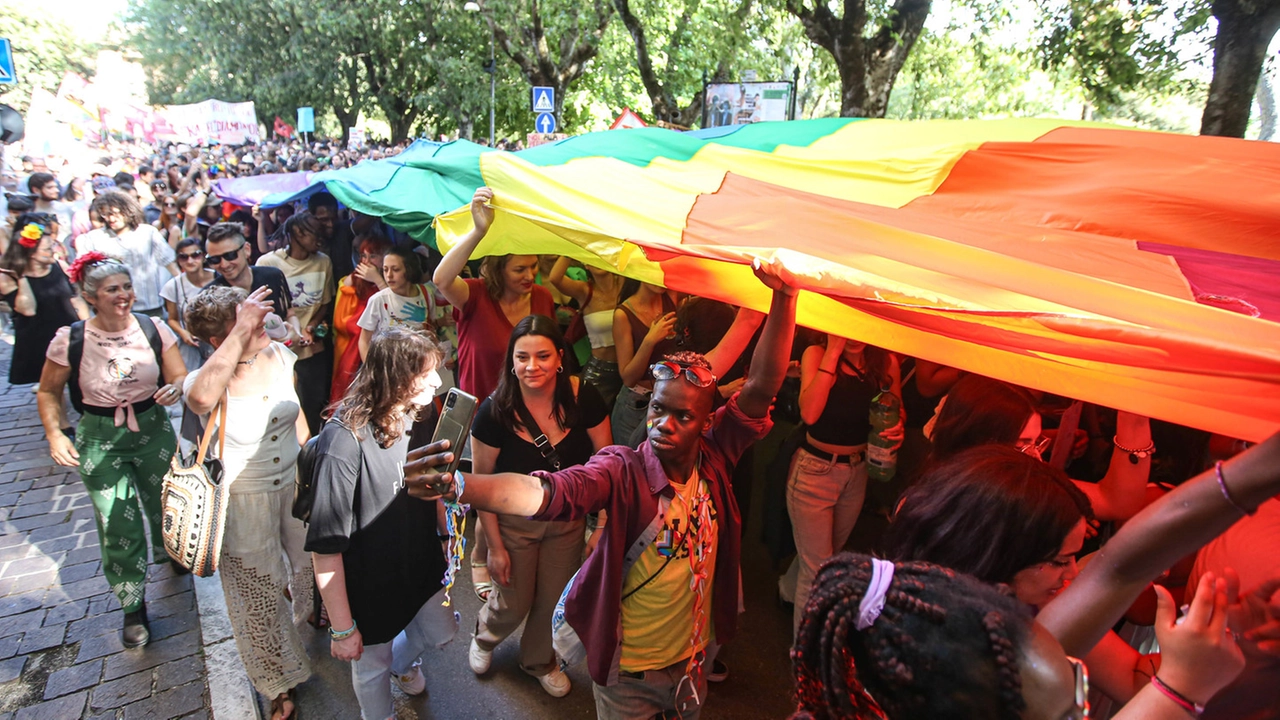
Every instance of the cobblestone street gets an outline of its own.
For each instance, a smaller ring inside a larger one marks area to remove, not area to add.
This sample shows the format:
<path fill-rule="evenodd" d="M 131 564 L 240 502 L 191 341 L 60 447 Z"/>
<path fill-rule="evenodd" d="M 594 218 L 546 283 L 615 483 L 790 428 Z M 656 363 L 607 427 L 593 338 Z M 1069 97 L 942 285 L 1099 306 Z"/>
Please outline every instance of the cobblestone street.
<path fill-rule="evenodd" d="M 146 593 L 152 640 L 145 649 L 123 650 L 119 634 L 123 616 L 100 571 L 99 545 L 90 500 L 74 470 L 56 466 L 49 457 L 31 386 L 12 387 L 0 379 L 0 720 L 210 717 L 200 626 L 191 577 L 174 577 L 167 563 L 152 567 Z M 6 378 L 12 346 L 0 342 L 0 378 Z"/>

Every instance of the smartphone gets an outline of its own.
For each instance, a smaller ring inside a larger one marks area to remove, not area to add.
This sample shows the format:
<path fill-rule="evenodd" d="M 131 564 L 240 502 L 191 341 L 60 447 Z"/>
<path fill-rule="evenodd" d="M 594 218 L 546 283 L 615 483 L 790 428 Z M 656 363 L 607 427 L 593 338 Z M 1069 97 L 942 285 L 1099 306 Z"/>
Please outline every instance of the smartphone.
<path fill-rule="evenodd" d="M 434 468 L 435 472 L 452 474 L 456 470 L 461 459 L 462 451 L 478 406 L 477 397 L 455 388 L 449 390 L 432 439 L 432 443 L 444 440 L 450 441 L 448 451 L 453 454 L 453 461 L 447 465 Z"/>

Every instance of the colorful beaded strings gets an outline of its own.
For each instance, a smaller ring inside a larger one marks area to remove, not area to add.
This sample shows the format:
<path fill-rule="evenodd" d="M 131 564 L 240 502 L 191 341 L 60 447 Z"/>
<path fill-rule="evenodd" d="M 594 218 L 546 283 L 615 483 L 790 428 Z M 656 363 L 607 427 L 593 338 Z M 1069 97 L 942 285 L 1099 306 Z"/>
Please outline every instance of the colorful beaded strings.
<path fill-rule="evenodd" d="M 702 483 L 696 475 L 689 481 L 695 483 L 693 499 L 691 503 L 677 493 L 677 497 L 684 501 L 689 512 L 690 528 L 694 533 L 691 539 L 689 554 L 691 575 L 690 588 L 694 595 L 692 628 L 690 640 L 692 651 L 681 685 L 687 680 L 690 684 L 693 699 L 700 707 L 701 703 L 697 689 L 703 670 L 698 650 L 706 634 L 708 622 L 705 605 L 709 566 L 708 559 L 714 542 L 712 525 L 710 497 L 709 492 L 699 492 Z M 675 695 L 679 696 L 679 685 Z"/>
<path fill-rule="evenodd" d="M 444 598 L 442 605 L 448 608 L 451 604 L 451 593 L 465 554 L 466 542 L 465 536 L 466 518 L 471 506 L 461 502 L 465 489 L 465 481 L 461 472 L 455 470 L 454 476 L 456 491 L 454 500 L 444 500 L 447 533 L 449 537 L 446 546 L 446 568 L 443 580 L 444 588 Z"/>

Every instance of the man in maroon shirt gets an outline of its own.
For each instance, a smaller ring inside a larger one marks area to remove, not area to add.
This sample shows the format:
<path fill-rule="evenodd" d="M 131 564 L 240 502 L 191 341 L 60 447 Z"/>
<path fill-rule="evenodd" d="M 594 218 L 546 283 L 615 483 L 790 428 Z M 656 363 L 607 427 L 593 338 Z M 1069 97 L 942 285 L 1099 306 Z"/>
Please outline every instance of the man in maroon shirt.
<path fill-rule="evenodd" d="M 637 450 L 621 446 L 608 446 L 585 464 L 554 473 L 462 475 L 462 500 L 477 509 L 563 521 L 607 509 L 609 522 L 598 548 L 587 560 L 562 598 L 564 622 L 585 648 L 600 718 L 648 718 L 672 710 L 689 719 L 698 717 L 707 690 L 703 667 L 709 646 L 730 641 L 736 628 L 741 522 L 731 485 L 733 468 L 744 450 L 770 430 L 769 408 L 785 376 L 795 327 L 795 290 L 780 266 L 757 264 L 756 275 L 775 292 L 743 389 L 718 411 L 712 411 L 716 382 L 704 357 L 689 352 L 651 367 L 656 382 L 647 417 L 648 441 Z M 430 471 L 452 457 L 433 444 L 411 454 L 404 473 L 411 493 L 426 498 L 457 492 L 457 479 Z"/>

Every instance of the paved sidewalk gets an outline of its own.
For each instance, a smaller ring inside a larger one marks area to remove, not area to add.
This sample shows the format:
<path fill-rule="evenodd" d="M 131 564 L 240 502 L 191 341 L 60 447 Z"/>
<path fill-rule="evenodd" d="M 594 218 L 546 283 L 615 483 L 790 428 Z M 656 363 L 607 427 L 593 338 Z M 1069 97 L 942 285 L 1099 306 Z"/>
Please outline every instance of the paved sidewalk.
<path fill-rule="evenodd" d="M 199 621 L 191 577 L 174 577 L 167 563 L 152 568 L 146 593 L 152 640 L 145 649 L 123 650 L 119 637 L 123 616 L 100 571 L 99 545 L 90 500 L 74 470 L 56 466 L 50 459 L 31 386 L 10 387 L 6 381 L 12 346 L 0 341 L 0 720 L 211 717 Z"/>

